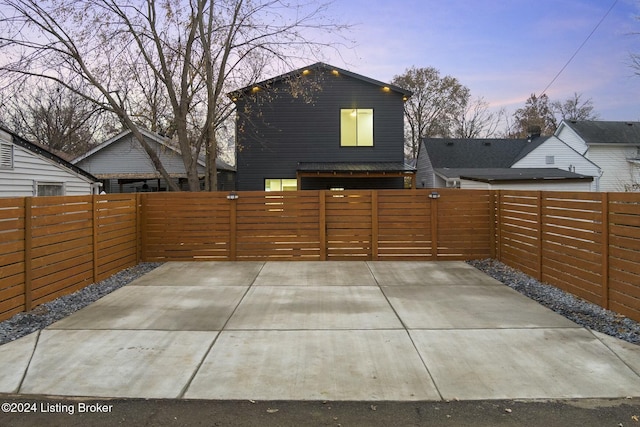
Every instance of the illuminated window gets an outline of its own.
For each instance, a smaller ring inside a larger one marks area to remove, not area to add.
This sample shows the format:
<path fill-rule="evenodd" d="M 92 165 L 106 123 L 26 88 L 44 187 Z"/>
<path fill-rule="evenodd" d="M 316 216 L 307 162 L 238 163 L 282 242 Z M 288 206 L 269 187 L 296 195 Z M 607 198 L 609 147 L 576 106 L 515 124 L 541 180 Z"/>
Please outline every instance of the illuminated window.
<path fill-rule="evenodd" d="M 341 146 L 345 147 L 352 146 L 373 146 L 373 109 L 341 109 Z"/>
<path fill-rule="evenodd" d="M 265 191 L 293 191 L 297 190 L 297 179 L 265 179 Z"/>

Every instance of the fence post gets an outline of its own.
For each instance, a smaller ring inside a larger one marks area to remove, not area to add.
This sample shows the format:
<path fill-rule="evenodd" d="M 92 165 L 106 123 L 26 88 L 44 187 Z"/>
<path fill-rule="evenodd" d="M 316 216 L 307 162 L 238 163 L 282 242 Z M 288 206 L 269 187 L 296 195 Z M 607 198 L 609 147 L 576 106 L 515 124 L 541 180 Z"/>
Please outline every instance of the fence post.
<path fill-rule="evenodd" d="M 142 253 L 143 248 L 142 241 L 142 235 L 141 218 L 142 220 L 141 205 L 142 200 L 141 197 L 141 193 L 135 193 L 133 201 L 135 207 L 136 225 L 135 233 L 136 245 L 136 264 L 138 264 L 143 260 Z"/>
<path fill-rule="evenodd" d="M 25 308 L 26 313 L 31 310 L 32 306 L 32 226 L 32 197 L 25 197 L 24 215 L 25 219 L 24 224 L 24 282 Z"/>
<path fill-rule="evenodd" d="M 497 238 L 496 225 L 496 217 L 497 219 L 496 210 L 497 205 L 496 200 L 496 190 L 489 190 L 489 210 L 490 232 L 490 258 L 495 259 L 496 257 L 496 242 Z"/>
<path fill-rule="evenodd" d="M 502 261 L 501 257 L 502 239 L 502 232 L 501 234 L 502 226 L 502 214 L 501 214 L 503 199 L 502 194 L 502 190 L 497 190 L 496 193 L 496 254 L 496 258 L 498 261 Z"/>
<path fill-rule="evenodd" d="M 99 275 L 98 272 L 98 261 L 99 263 L 98 254 L 98 195 L 91 195 L 92 201 L 92 218 L 93 240 L 93 283 L 97 283 Z"/>
<path fill-rule="evenodd" d="M 602 237 L 602 266 L 601 270 L 602 280 L 602 296 L 601 304 L 604 309 L 609 309 L 609 193 L 602 193 L 601 199 L 602 231 L 601 229 Z"/>
<path fill-rule="evenodd" d="M 538 246 L 537 251 L 537 275 L 536 280 L 541 281 L 542 280 L 543 262 L 543 208 L 542 206 L 543 200 L 541 191 L 537 191 L 537 221 L 538 225 L 537 234 L 537 242 Z"/>
<path fill-rule="evenodd" d="M 431 224 L 431 237 L 432 243 L 431 252 L 432 260 L 437 260 L 438 254 L 438 205 L 437 200 L 439 199 L 435 198 L 430 198 L 431 216 L 430 220 Z"/>
<path fill-rule="evenodd" d="M 237 257 L 237 208 L 238 198 L 234 199 L 229 199 L 227 203 L 230 203 L 229 218 L 229 260 L 236 261 Z"/>
<path fill-rule="evenodd" d="M 319 204 L 319 238 L 320 260 L 325 262 L 327 259 L 327 254 L 326 221 L 326 190 L 318 190 Z"/>
<path fill-rule="evenodd" d="M 371 190 L 371 209 L 372 225 L 371 240 L 372 260 L 378 260 L 378 240 L 379 230 L 378 207 L 378 190 Z"/>

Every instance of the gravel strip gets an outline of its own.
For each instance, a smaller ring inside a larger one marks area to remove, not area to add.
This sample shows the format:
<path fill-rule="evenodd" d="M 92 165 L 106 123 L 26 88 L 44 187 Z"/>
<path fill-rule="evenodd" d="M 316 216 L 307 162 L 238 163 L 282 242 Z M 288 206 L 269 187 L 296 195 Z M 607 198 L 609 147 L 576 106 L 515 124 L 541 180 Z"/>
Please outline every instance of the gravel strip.
<path fill-rule="evenodd" d="M 552 286 L 542 283 L 531 277 L 498 261 L 488 259 L 468 261 L 469 264 L 523 294 L 580 325 L 624 340 L 631 343 L 640 344 L 640 323 L 581 299 Z M 0 345 L 12 341 L 48 326 L 97 300 L 115 290 L 129 283 L 161 265 L 160 263 L 143 263 L 124 270 L 98 283 L 90 285 L 74 293 L 41 305 L 28 313 L 19 313 L 4 322 L 0 322 Z"/>
<path fill-rule="evenodd" d="M 40 330 L 94 302 L 106 295 L 140 277 L 161 265 L 161 263 L 142 263 L 119 272 L 100 282 L 88 286 L 74 293 L 60 297 L 50 302 L 40 305 L 30 312 L 19 313 L 7 320 L 0 323 L 0 345 L 10 342 L 36 331 Z"/>
<path fill-rule="evenodd" d="M 540 282 L 518 270 L 512 268 L 498 261 L 490 259 L 469 261 L 466 262 L 499 281 L 567 318 L 572 321 L 582 326 L 626 341 L 635 344 L 640 344 L 640 323 L 614 312 L 606 310 L 595 304 L 586 301 L 550 285 Z"/>

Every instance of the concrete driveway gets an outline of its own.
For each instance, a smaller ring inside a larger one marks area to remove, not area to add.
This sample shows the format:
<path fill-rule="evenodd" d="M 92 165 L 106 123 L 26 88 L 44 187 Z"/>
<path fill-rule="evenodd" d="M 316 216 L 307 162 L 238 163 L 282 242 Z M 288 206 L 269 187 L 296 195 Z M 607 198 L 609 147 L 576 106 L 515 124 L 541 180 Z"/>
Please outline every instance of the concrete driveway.
<path fill-rule="evenodd" d="M 379 262 L 236 262 L 168 263 L 44 330 L 0 347 L 0 393 L 13 393 L 93 397 L 283 400 L 359 400 L 384 401 L 640 397 L 640 347 L 585 329 L 556 314 L 462 262 Z"/>

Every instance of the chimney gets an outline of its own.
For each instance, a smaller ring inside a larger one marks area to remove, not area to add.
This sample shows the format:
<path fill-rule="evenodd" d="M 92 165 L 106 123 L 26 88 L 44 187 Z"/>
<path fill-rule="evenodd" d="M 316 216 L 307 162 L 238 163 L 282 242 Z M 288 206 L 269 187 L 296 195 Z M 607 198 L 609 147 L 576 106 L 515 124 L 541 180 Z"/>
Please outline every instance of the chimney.
<path fill-rule="evenodd" d="M 530 143 L 533 139 L 541 136 L 541 126 L 537 125 L 529 125 L 527 130 L 528 136 L 527 138 Z"/>

